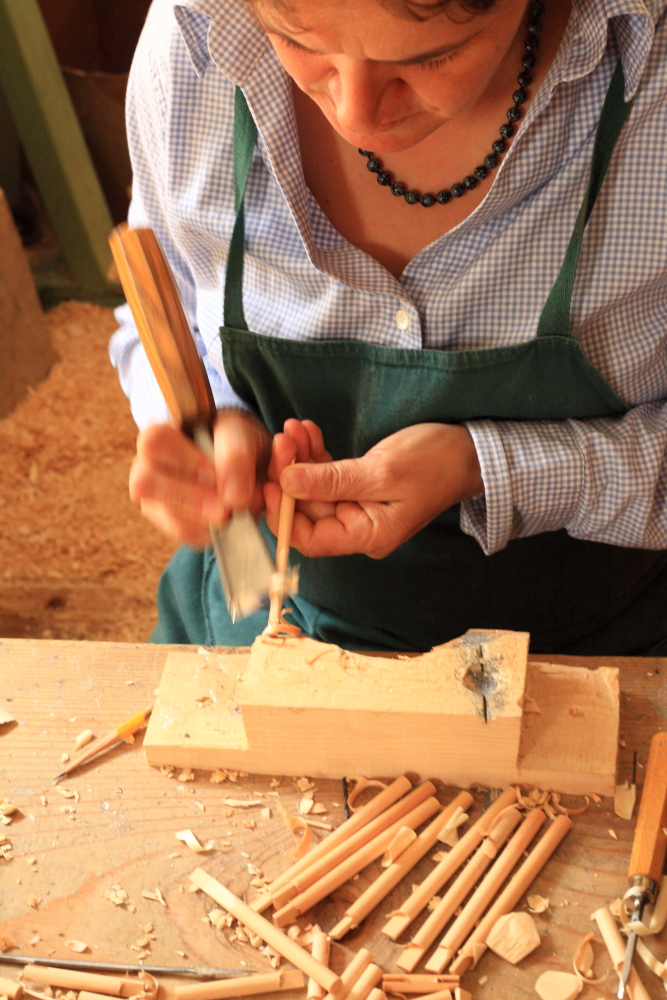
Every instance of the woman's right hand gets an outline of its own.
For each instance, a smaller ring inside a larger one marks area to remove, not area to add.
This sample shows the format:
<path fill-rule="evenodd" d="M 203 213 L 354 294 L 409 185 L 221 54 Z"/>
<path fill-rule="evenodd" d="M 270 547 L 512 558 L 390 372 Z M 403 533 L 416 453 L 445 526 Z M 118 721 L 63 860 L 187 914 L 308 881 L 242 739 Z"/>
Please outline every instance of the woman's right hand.
<path fill-rule="evenodd" d="M 271 443 L 268 433 L 254 418 L 239 410 L 224 410 L 219 412 L 214 425 L 214 463 L 210 461 L 190 439 L 171 425 L 151 426 L 139 435 L 136 454 L 130 473 L 130 497 L 140 508 L 147 520 L 174 541 L 196 548 L 204 548 L 210 544 L 209 523 L 219 526 L 225 522 L 232 510 L 251 508 L 256 517 L 263 508 L 262 489 Z"/>

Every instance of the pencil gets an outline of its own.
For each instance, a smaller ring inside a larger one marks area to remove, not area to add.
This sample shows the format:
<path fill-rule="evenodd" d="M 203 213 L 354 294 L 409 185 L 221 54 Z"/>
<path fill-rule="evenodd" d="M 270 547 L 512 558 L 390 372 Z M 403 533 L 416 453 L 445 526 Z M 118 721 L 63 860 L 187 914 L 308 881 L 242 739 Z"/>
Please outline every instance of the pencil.
<path fill-rule="evenodd" d="M 153 708 L 149 707 L 138 713 L 97 741 L 93 743 L 67 763 L 66 767 L 55 777 L 53 783 L 56 784 L 61 778 L 75 770 L 82 764 L 121 741 L 133 742 L 133 734 L 145 726 Z"/>

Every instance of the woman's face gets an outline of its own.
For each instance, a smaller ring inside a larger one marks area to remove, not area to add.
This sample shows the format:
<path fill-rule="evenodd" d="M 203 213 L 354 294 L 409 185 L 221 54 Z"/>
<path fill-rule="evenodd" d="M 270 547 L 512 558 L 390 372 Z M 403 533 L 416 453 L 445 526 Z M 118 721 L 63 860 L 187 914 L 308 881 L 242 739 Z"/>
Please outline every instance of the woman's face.
<path fill-rule="evenodd" d="M 400 151 L 414 146 L 446 122 L 474 106 L 482 98 L 492 98 L 501 81 L 505 84 L 511 57 L 511 81 L 517 76 L 522 52 L 524 21 L 528 0 L 497 0 L 490 10 L 474 15 L 464 12 L 454 0 L 447 9 L 422 22 L 407 18 L 373 0 L 294 0 L 286 10 L 268 0 L 259 0 L 256 10 L 279 59 L 298 87 L 315 101 L 332 126 L 349 144 L 381 153 Z"/>

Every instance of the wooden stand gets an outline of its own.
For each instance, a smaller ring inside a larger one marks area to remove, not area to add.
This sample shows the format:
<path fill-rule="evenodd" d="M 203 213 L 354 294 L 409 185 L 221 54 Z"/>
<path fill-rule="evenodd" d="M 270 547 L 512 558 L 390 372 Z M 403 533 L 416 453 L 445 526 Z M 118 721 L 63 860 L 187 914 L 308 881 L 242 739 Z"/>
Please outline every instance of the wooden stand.
<path fill-rule="evenodd" d="M 333 777 L 359 772 L 390 777 L 412 770 L 462 788 L 476 783 L 494 788 L 517 782 L 573 793 L 614 794 L 619 713 L 618 670 L 604 667 L 597 670 L 527 663 L 528 637 L 525 633 L 477 630 L 423 655 L 388 657 L 352 653 L 306 638 L 258 638 L 249 653 L 169 654 L 144 745 L 149 763 L 212 769 L 222 767 L 260 773 Z"/>

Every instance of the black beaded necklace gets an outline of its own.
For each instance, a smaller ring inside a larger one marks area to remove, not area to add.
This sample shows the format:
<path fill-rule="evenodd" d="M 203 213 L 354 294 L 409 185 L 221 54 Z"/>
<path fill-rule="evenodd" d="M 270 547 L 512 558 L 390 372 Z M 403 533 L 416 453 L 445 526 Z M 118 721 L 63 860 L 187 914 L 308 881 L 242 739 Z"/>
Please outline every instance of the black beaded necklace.
<path fill-rule="evenodd" d="M 397 197 L 402 196 L 409 205 L 420 203 L 423 207 L 430 207 L 435 203 L 446 204 L 453 198 L 459 198 L 467 191 L 474 189 L 479 181 L 483 180 L 491 170 L 498 166 L 500 156 L 506 151 L 506 141 L 510 139 L 514 132 L 514 126 L 521 116 L 520 106 L 527 100 L 526 88 L 532 83 L 532 76 L 530 72 L 536 62 L 536 53 L 539 47 L 539 35 L 543 26 L 540 19 L 545 10 L 543 0 L 530 0 L 529 13 L 528 34 L 524 43 L 526 51 L 521 61 L 523 69 L 517 79 L 519 87 L 512 95 L 513 106 L 508 109 L 506 116 L 508 121 L 502 124 L 499 130 L 501 138 L 492 143 L 492 152 L 484 158 L 483 165 L 475 167 L 471 175 L 465 177 L 462 182 L 453 184 L 449 190 L 443 189 L 434 194 L 426 193 L 419 195 L 415 189 L 407 189 L 403 182 L 393 180 L 390 171 L 383 170 L 381 161 L 371 151 L 359 149 L 358 153 L 367 158 L 367 169 L 376 175 L 377 182 L 383 186 L 389 186 L 392 194 Z"/>

